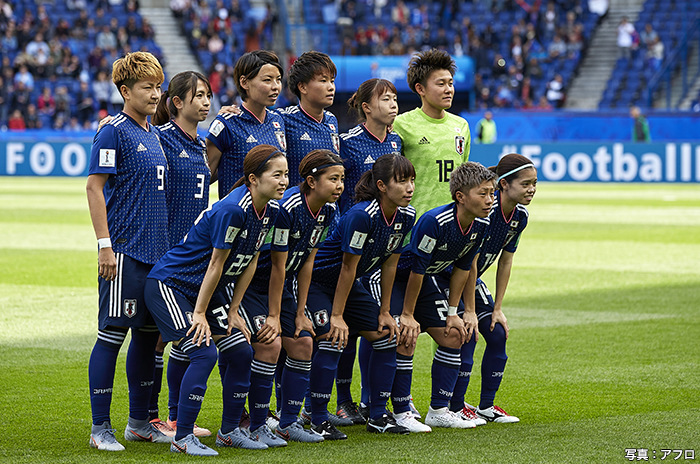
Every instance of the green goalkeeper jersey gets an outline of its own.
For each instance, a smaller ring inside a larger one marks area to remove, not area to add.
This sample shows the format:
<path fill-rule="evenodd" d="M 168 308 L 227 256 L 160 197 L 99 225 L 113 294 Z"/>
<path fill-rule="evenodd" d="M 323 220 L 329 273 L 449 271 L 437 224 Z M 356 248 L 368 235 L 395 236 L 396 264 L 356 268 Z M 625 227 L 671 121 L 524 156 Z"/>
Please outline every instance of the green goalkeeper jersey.
<path fill-rule="evenodd" d="M 435 119 L 428 116 L 419 108 L 400 114 L 396 119 L 393 128 L 402 138 L 403 153 L 414 165 L 416 173 L 416 189 L 411 204 L 416 210 L 416 218 L 430 209 L 452 202 L 449 188 L 449 174 L 462 163 L 468 161 L 470 150 L 470 130 L 466 120 L 447 111 L 443 119 Z"/>

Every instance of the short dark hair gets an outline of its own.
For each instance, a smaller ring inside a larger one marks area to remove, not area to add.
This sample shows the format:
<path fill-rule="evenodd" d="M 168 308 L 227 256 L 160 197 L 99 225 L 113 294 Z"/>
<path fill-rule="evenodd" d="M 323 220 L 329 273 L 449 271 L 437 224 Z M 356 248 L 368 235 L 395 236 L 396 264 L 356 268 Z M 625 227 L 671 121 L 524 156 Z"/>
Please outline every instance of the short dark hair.
<path fill-rule="evenodd" d="M 289 70 L 288 81 L 288 89 L 299 98 L 302 98 L 298 87 L 299 83 L 308 83 L 317 75 L 327 71 L 334 79 L 337 74 L 337 69 L 335 65 L 328 55 L 324 53 L 316 51 L 309 51 L 304 53 L 296 59 Z"/>
<path fill-rule="evenodd" d="M 362 83 L 354 94 L 350 98 L 347 103 L 350 108 L 356 111 L 358 117 L 362 120 L 366 120 L 366 116 L 362 108 L 362 104 L 366 102 L 369 103 L 374 96 L 378 97 L 389 91 L 397 94 L 396 88 L 392 82 L 385 79 L 373 78 Z"/>
<path fill-rule="evenodd" d="M 239 94 L 242 100 L 246 101 L 248 96 L 247 91 L 241 87 L 240 80 L 241 77 L 246 77 L 246 79 L 251 80 L 257 76 L 260 70 L 264 65 L 269 64 L 273 65 L 278 68 L 281 77 L 283 74 L 283 69 L 277 56 L 274 52 L 265 50 L 256 50 L 242 55 L 237 61 L 234 67 L 234 80 Z"/>
<path fill-rule="evenodd" d="M 426 85 L 429 75 L 436 70 L 448 70 L 454 76 L 456 70 L 456 66 L 455 62 L 450 55 L 446 51 L 433 48 L 429 50 L 417 53 L 410 60 L 407 72 L 407 82 L 410 89 L 416 94 L 416 84 Z"/>

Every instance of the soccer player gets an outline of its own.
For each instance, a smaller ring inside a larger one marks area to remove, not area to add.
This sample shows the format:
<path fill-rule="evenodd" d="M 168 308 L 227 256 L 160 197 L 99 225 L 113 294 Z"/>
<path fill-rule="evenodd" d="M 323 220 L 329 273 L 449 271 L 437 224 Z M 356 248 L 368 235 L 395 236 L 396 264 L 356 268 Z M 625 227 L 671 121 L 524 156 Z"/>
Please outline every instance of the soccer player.
<path fill-rule="evenodd" d="M 285 155 L 274 146 L 261 145 L 251 150 L 243 160 L 245 176 L 236 183 L 231 193 L 203 212 L 185 238 L 159 261 L 148 276 L 145 293 L 148 306 L 166 342 L 173 341 L 191 360 L 182 380 L 178 408 L 177 429 L 170 451 L 196 455 L 215 455 L 219 453 L 200 443 L 193 433 L 194 423 L 201 407 L 208 378 L 217 360 L 217 347 L 219 351 L 219 365 L 223 387 L 223 413 L 221 430 L 217 434 L 217 445 L 266 450 L 267 445 L 250 437 L 248 433 L 237 427 L 249 388 L 251 359 L 250 334 L 238 312 L 241 300 L 255 271 L 258 251 L 278 215 L 279 205 L 275 200 L 281 199 L 287 184 L 287 165 Z M 214 339 L 216 347 L 209 340 Z M 233 291 L 229 290 L 234 281 Z"/>
<path fill-rule="evenodd" d="M 403 153 L 416 167 L 418 183 L 416 189 L 418 193 L 412 203 L 419 217 L 425 212 L 437 205 L 445 204 L 451 201 L 448 185 L 451 172 L 464 162 L 468 161 L 470 150 L 470 132 L 468 124 L 464 119 L 447 111 L 451 108 L 454 96 L 453 78 L 456 68 L 454 60 L 444 50 L 433 49 L 421 52 L 412 57 L 407 72 L 408 87 L 421 97 L 421 107 L 402 114 L 396 118 L 393 128 L 401 137 L 403 144 Z"/>
<path fill-rule="evenodd" d="M 327 149 L 336 154 L 340 154 L 340 144 L 337 119 L 331 112 L 324 110 L 333 104 L 335 93 L 336 66 L 327 54 L 316 51 L 302 53 L 291 66 L 288 77 L 288 88 L 299 100 L 299 104 L 279 110 L 285 121 L 287 147 L 286 151 L 290 170 L 290 185 L 296 185 L 303 181 L 299 174 L 298 168 L 303 157 L 314 149 Z"/>
<path fill-rule="evenodd" d="M 281 411 L 279 424 L 275 428 L 282 444 L 287 440 L 303 442 L 323 442 L 322 436 L 304 429 L 296 420 L 309 381 L 313 344 L 313 325 L 305 313 L 306 301 L 315 256 L 324 235 L 336 212 L 335 204 L 343 190 L 344 169 L 342 160 L 330 150 L 320 149 L 311 152 L 302 159 L 299 169 L 304 182 L 287 190 L 281 202 L 280 214 L 275 224 L 272 242 L 263 246 L 254 280 L 243 298 L 241 309 L 253 339 L 254 358 L 252 366 L 249 401 L 251 435 L 266 434 L 266 421 L 275 369 L 282 344 L 287 354 L 283 370 L 278 406 Z M 272 447 L 276 443 L 266 443 Z"/>
<path fill-rule="evenodd" d="M 250 149 L 261 144 L 268 144 L 276 147 L 284 153 L 287 149 L 284 120 L 277 112 L 266 108 L 274 105 L 281 91 L 283 70 L 278 58 L 272 51 L 257 50 L 245 54 L 238 59 L 234 68 L 234 81 L 243 101 L 241 110 L 231 113 L 219 114 L 211 125 L 207 137 L 207 149 L 213 180 L 218 179 L 218 190 L 219 198 L 223 198 L 230 190 L 237 179 L 243 175 L 243 158 Z"/>
<path fill-rule="evenodd" d="M 146 118 L 154 114 L 161 95 L 161 87 L 164 77 L 161 66 L 151 53 L 135 52 L 116 60 L 113 65 L 112 77 L 124 100 L 124 110 L 96 134 L 93 144 L 86 190 L 92 223 L 98 242 L 99 325 L 98 336 L 89 361 L 89 377 L 92 417 L 91 446 L 100 450 L 119 451 L 125 449 L 116 439 L 109 415 L 118 353 L 130 327 L 132 336 L 127 356 L 126 367 L 129 390 L 129 418 L 124 434 L 126 441 L 170 442 L 169 438 L 151 425 L 148 420 L 148 405 L 154 373 L 154 351 L 158 333 L 144 302 L 143 291 L 146 275 L 168 249 L 168 217 L 167 200 L 168 164 L 156 132 Z"/>
<path fill-rule="evenodd" d="M 497 166 L 490 168 L 498 175 L 496 196 L 490 216 L 490 222 L 477 264 L 478 276 L 482 275 L 490 265 L 497 261 L 495 300 L 482 279 L 477 279 L 475 300 L 479 331 L 486 342 L 481 369 L 481 396 L 478 409 L 464 403 L 464 395 L 467 389 L 472 366 L 475 343 L 466 344 L 462 350 L 460 374 L 450 405 L 451 411 L 461 411 L 466 417 L 475 415 L 485 421 L 501 423 L 511 423 L 520 421 L 517 417 L 508 415 L 502 408 L 494 405 L 495 396 L 500 386 L 507 358 L 505 347 L 509 332 L 507 320 L 502 310 L 502 304 L 511 272 L 513 256 L 518 246 L 520 237 L 528 222 L 528 213 L 525 205 L 530 204 L 536 191 L 537 177 L 536 169 L 529 159 L 519 154 L 512 153 L 502 157 Z"/>
<path fill-rule="evenodd" d="M 386 402 L 389 396 L 396 366 L 396 322 L 390 311 L 390 297 L 397 263 L 404 239 L 411 230 L 415 217 L 414 209 L 409 205 L 414 189 L 414 171 L 410 161 L 396 153 L 381 156 L 356 184 L 355 198 L 358 203 L 345 214 L 317 254 L 307 302 L 307 307 L 313 319 L 318 349 L 312 361 L 310 384 L 310 394 L 312 406 L 312 429 L 328 440 L 346 439 L 346 435 L 335 428 L 328 419 L 327 405 L 330 398 L 339 358 L 350 334 L 358 333 L 372 343 L 374 349 L 369 364 L 369 382 L 371 402 L 370 417 L 367 423 L 368 432 L 406 434 L 408 430 L 397 425 L 392 417 L 386 414 Z M 381 268 L 381 305 L 356 279 Z"/>
<path fill-rule="evenodd" d="M 174 246 L 182 240 L 199 215 L 208 205 L 211 173 L 208 164 L 205 140 L 197 134 L 198 124 L 206 119 L 209 113 L 212 90 L 206 77 L 196 71 L 186 71 L 177 74 L 170 80 L 167 90 L 163 93 L 156 112 L 152 120 L 159 131 L 162 146 L 168 161 L 169 171 L 169 180 L 167 188 L 168 210 L 168 230 L 170 247 Z M 177 408 L 181 381 L 189 362 L 187 355 L 176 347 L 171 347 L 168 363 L 169 413 L 167 423 L 158 418 L 158 400 L 162 382 L 164 344 L 160 338 L 156 350 L 156 368 L 149 409 L 149 421 L 167 436 L 174 437 L 177 424 Z M 199 437 L 212 435 L 209 430 L 195 426 L 195 435 Z"/>
<path fill-rule="evenodd" d="M 400 259 L 392 296 L 392 307 L 402 308 L 401 331 L 397 356 L 397 369 L 392 392 L 392 402 L 397 423 L 413 431 L 429 431 L 426 426 L 438 427 L 469 428 L 477 426 L 471 421 L 465 420 L 449 411 L 448 404 L 458 378 L 462 345 L 476 335 L 477 319 L 474 307 L 474 296 L 476 277 L 475 262 L 489 223 L 488 217 L 493 201 L 495 174 L 478 163 L 468 162 L 459 166 L 451 175 L 450 186 L 453 202 L 430 210 L 419 219 L 412 233 L 410 243 Z M 432 390 L 430 406 L 423 425 L 413 417 L 409 407 L 413 359 L 419 323 L 421 330 L 428 333 L 438 345 L 432 364 Z"/>
<path fill-rule="evenodd" d="M 381 155 L 401 152 L 401 140 L 397 133 L 388 130 L 398 113 L 397 94 L 395 86 L 389 80 L 373 78 L 362 83 L 357 90 L 348 101 L 348 106 L 355 111 L 361 122 L 347 133 L 341 134 L 341 156 L 345 162 L 346 172 L 346 189 L 340 199 L 340 211 L 344 214 L 352 205 L 352 198 L 355 186 L 364 172 L 368 171 Z M 361 414 L 357 404 L 353 401 L 350 389 L 351 385 L 356 351 L 357 337 L 351 337 L 339 360 L 336 383 L 337 403 L 337 416 L 351 419 L 356 424 L 366 423 L 366 418 Z M 369 347 L 369 343 L 362 341 L 360 346 Z M 362 392 L 366 397 L 369 393 L 366 387 Z M 368 399 L 363 397 L 363 403 L 368 403 Z M 369 350 L 364 358 L 369 359 Z"/>

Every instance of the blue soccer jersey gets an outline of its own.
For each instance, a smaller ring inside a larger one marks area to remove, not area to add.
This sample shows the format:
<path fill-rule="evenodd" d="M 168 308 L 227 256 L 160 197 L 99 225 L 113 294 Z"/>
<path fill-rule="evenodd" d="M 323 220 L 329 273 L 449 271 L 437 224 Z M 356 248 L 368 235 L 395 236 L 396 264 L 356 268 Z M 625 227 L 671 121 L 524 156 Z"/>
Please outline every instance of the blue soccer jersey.
<path fill-rule="evenodd" d="M 430 210 L 420 217 L 412 234 L 409 244 L 399 260 L 397 276 L 397 280 L 407 280 L 410 271 L 423 275 L 439 274 L 453 265 L 464 270 L 470 270 L 473 258 L 479 251 L 489 225 L 489 218 L 477 218 L 469 224 L 460 225 L 457 216 L 457 207 L 455 203 L 451 203 Z"/>
<path fill-rule="evenodd" d="M 300 105 L 297 105 L 278 110 L 285 120 L 286 137 L 288 146 L 287 151 L 290 185 L 298 185 L 302 180 L 298 170 L 301 160 L 311 151 L 317 149 L 327 149 L 332 151 L 336 154 L 340 154 L 340 143 L 337 118 L 330 111 L 324 111 L 322 121 L 318 121 L 302 109 Z"/>
<path fill-rule="evenodd" d="M 122 112 L 100 130 L 96 135 L 92 145 L 89 174 L 110 174 L 104 188 L 108 225 L 114 253 L 122 253 L 144 263 L 155 264 L 169 248 L 168 235 L 168 214 L 166 190 L 168 183 L 168 164 L 157 131 L 150 124 L 146 130 L 130 117 Z"/>
<path fill-rule="evenodd" d="M 274 199 L 268 202 L 263 213 L 259 217 L 254 208 L 251 194 L 247 186 L 241 186 L 203 212 L 188 233 L 184 240 L 169 251 L 154 267 L 148 277 L 159 280 L 168 286 L 178 290 L 194 305 L 213 252 L 213 248 L 231 250 L 223 268 L 223 273 L 214 293 L 223 292 L 226 286 L 244 271 L 262 245 L 279 212 L 279 204 Z"/>
<path fill-rule="evenodd" d="M 501 192 L 497 191 L 493 205 L 489 216 L 490 222 L 478 261 L 478 275 L 481 276 L 498 257 L 502 249 L 503 250 L 514 253 L 517 248 L 521 234 L 527 225 L 529 214 L 525 206 L 518 204 L 511 213 L 510 217 L 506 218 L 502 211 L 501 202 Z"/>
<path fill-rule="evenodd" d="M 338 281 L 344 252 L 361 256 L 356 273 L 356 279 L 380 267 L 392 253 L 402 253 L 404 238 L 407 237 L 413 226 L 415 219 L 415 209 L 411 206 L 397 208 L 395 215 L 389 219 L 385 218 L 378 201 L 372 200 L 358 203 L 342 216 L 338 225 L 320 248 L 316 256 L 313 274 L 313 281 L 327 287 L 335 288 Z"/>
<path fill-rule="evenodd" d="M 167 188 L 169 227 L 169 242 L 171 247 L 179 243 L 189 230 L 200 213 L 208 207 L 209 189 L 211 175 L 207 159 L 205 141 L 199 136 L 195 139 L 181 129 L 173 120 L 163 125 L 157 127 L 161 137 L 161 142 L 167 158 L 169 167 L 169 180 Z"/>
<path fill-rule="evenodd" d="M 298 186 L 294 186 L 286 191 L 280 203 L 281 207 L 274 229 L 271 242 L 264 245 L 261 251 L 255 276 L 255 288 L 267 288 L 272 265 L 270 251 L 288 252 L 286 266 L 286 277 L 288 278 L 297 274 L 314 248 L 318 248 L 322 243 L 321 239 L 336 214 L 336 205 L 332 203 L 327 203 L 314 215 L 309 208 L 305 194 L 301 193 Z"/>
<path fill-rule="evenodd" d="M 395 153 L 401 155 L 401 138 L 394 132 L 387 134 L 383 140 L 378 139 L 375 135 L 368 131 L 363 123 L 356 126 L 347 133 L 341 134 L 341 157 L 344 161 L 345 171 L 345 188 L 341 196 L 339 203 L 341 214 L 351 208 L 355 187 L 363 173 L 371 169 L 375 161 L 382 155 Z"/>
<path fill-rule="evenodd" d="M 285 134 L 285 124 L 283 118 L 275 111 L 267 109 L 264 121 L 261 121 L 243 106 L 240 114 L 230 114 L 218 115 L 210 127 L 207 137 L 221 152 L 221 157 L 218 168 L 218 191 L 220 199 L 227 195 L 237 180 L 244 175 L 243 160 L 250 149 L 261 144 L 267 144 L 277 147 L 283 152 L 287 152 L 287 144 Z"/>

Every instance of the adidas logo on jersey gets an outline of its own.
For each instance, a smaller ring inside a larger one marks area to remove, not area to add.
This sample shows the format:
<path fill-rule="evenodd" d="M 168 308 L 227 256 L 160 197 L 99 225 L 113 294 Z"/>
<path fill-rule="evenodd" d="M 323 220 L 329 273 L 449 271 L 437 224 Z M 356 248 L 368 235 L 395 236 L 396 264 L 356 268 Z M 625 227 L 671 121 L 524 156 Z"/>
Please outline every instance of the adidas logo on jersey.
<path fill-rule="evenodd" d="M 251 134 L 246 140 L 246 143 L 256 143 L 258 142 L 256 138 Z"/>
<path fill-rule="evenodd" d="M 181 158 L 189 158 L 189 154 L 183 149 L 178 156 Z"/>
<path fill-rule="evenodd" d="M 368 155 L 364 161 L 364 164 L 373 164 L 375 161 L 372 157 L 371 155 Z"/>
<path fill-rule="evenodd" d="M 300 140 L 309 141 L 311 141 L 312 140 L 308 133 L 306 131 L 300 138 Z"/>
<path fill-rule="evenodd" d="M 418 144 L 430 144 L 430 143 L 426 137 L 424 136 L 419 140 Z"/>
<path fill-rule="evenodd" d="M 438 246 L 438 250 L 445 251 L 448 249 L 448 246 L 446 242 L 445 244 L 439 247 Z"/>
<path fill-rule="evenodd" d="M 140 142 L 137 148 L 137 152 L 142 152 L 147 151 L 147 148 L 141 143 Z"/>

